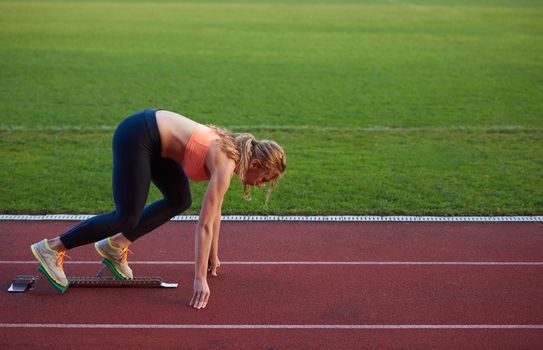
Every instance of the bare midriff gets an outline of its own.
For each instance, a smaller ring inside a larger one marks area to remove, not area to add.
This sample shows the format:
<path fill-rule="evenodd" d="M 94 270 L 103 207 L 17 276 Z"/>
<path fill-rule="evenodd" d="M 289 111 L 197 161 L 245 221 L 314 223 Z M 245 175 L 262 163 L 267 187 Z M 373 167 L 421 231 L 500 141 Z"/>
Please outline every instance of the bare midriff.
<path fill-rule="evenodd" d="M 182 163 L 184 155 L 185 148 L 192 134 L 199 124 L 196 122 L 183 116 L 173 112 L 158 110 L 156 113 L 156 119 L 159 131 L 161 144 L 161 157 L 170 158 Z"/>

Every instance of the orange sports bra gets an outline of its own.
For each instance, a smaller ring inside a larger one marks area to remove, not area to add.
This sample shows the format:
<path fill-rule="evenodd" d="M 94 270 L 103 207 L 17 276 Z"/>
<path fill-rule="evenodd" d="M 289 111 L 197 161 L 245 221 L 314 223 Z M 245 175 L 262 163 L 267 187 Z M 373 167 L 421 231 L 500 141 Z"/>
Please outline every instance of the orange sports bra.
<path fill-rule="evenodd" d="M 211 142 L 220 138 L 209 127 L 199 124 L 193 132 L 185 148 L 182 163 L 185 174 L 193 181 L 203 181 L 210 180 L 205 170 L 205 161 Z"/>

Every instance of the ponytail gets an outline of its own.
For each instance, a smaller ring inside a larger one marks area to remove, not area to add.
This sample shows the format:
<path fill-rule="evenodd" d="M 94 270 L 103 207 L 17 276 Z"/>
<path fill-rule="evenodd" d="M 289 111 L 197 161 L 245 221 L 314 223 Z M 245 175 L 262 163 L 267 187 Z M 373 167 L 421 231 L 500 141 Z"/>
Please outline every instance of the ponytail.
<path fill-rule="evenodd" d="M 252 134 L 246 133 L 234 134 L 225 129 L 218 128 L 212 125 L 208 125 L 220 138 L 218 142 L 218 147 L 226 153 L 227 157 L 234 160 L 236 165 L 234 172 L 236 173 L 244 185 L 243 198 L 250 201 L 250 194 L 251 186 L 244 183 L 245 177 L 251 161 L 253 159 L 259 160 L 262 167 L 276 174 L 269 182 L 269 188 L 266 197 L 265 205 L 266 207 L 272 191 L 280 177 L 282 176 L 286 169 L 286 158 L 283 150 L 275 141 L 265 140 L 257 141 Z"/>

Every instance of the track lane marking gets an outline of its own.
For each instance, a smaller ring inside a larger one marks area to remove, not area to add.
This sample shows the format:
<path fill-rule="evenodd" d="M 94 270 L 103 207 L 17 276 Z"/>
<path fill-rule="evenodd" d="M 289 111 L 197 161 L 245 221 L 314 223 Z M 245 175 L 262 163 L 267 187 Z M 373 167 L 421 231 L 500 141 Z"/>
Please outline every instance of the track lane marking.
<path fill-rule="evenodd" d="M 262 222 L 483 222 L 487 223 L 504 222 L 543 222 L 543 216 L 379 216 L 357 215 L 335 215 L 315 216 L 293 215 L 284 216 L 280 215 L 223 215 L 221 221 Z M 0 216 L 0 221 L 81 221 L 96 216 L 88 214 L 58 214 L 36 215 L 12 215 L 4 214 Z M 198 221 L 198 215 L 179 215 L 172 218 L 171 221 Z"/>
<path fill-rule="evenodd" d="M 543 262 L 538 261 L 534 262 L 518 262 L 508 261 L 504 262 L 484 261 L 479 262 L 475 261 L 387 261 L 221 261 L 221 265 L 445 265 L 460 266 L 464 265 L 469 266 L 543 266 Z M 189 265 L 194 264 L 194 261 L 131 261 L 130 265 Z M 101 261 L 66 261 L 65 265 L 96 265 L 101 264 Z M 0 265 L 34 264 L 38 264 L 37 261 L 0 261 Z"/>
<path fill-rule="evenodd" d="M 343 324 L 316 324 L 310 325 L 296 324 L 292 325 L 286 324 L 271 325 L 259 324 L 158 324 L 90 324 L 64 323 L 1 323 L 0 328 L 65 328 L 88 329 L 307 329 L 311 330 L 332 329 L 365 330 L 388 329 L 396 330 L 401 329 L 543 329 L 543 324 L 463 324 L 450 324 L 452 325 L 437 324 L 423 325 L 425 324 L 401 325 L 361 324 L 341 325 Z"/>

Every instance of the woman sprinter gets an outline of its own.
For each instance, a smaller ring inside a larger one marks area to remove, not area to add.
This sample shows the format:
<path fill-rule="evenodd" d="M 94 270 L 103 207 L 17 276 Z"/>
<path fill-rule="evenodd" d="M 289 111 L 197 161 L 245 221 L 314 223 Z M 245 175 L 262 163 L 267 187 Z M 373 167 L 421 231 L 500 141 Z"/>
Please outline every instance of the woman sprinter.
<path fill-rule="evenodd" d="M 40 264 L 39 269 L 58 290 L 64 292 L 69 284 L 62 267 L 66 250 L 95 242 L 96 251 L 119 279 L 131 279 L 133 275 L 127 261 L 128 248 L 135 240 L 166 222 L 174 216 L 185 211 L 192 203 L 189 181 L 208 181 L 195 233 L 195 262 L 194 293 L 189 304 L 197 309 L 205 308 L 211 292 L 206 279 L 208 271 L 215 275 L 219 266 L 218 245 L 223 198 L 230 185 L 233 174 L 237 175 L 244 184 L 244 196 L 248 197 L 251 186 L 260 186 L 269 182 L 268 196 L 286 169 L 286 158 L 283 150 L 276 142 L 265 140 L 258 141 L 251 134 L 233 134 L 226 130 L 204 125 L 175 113 L 162 110 L 147 109 L 133 114 L 122 121 L 115 130 L 112 143 L 113 157 L 113 171 L 112 180 L 115 211 L 84 220 L 60 236 L 33 244 L 31 250 Z M 145 207 L 151 181 L 165 197 Z"/>

